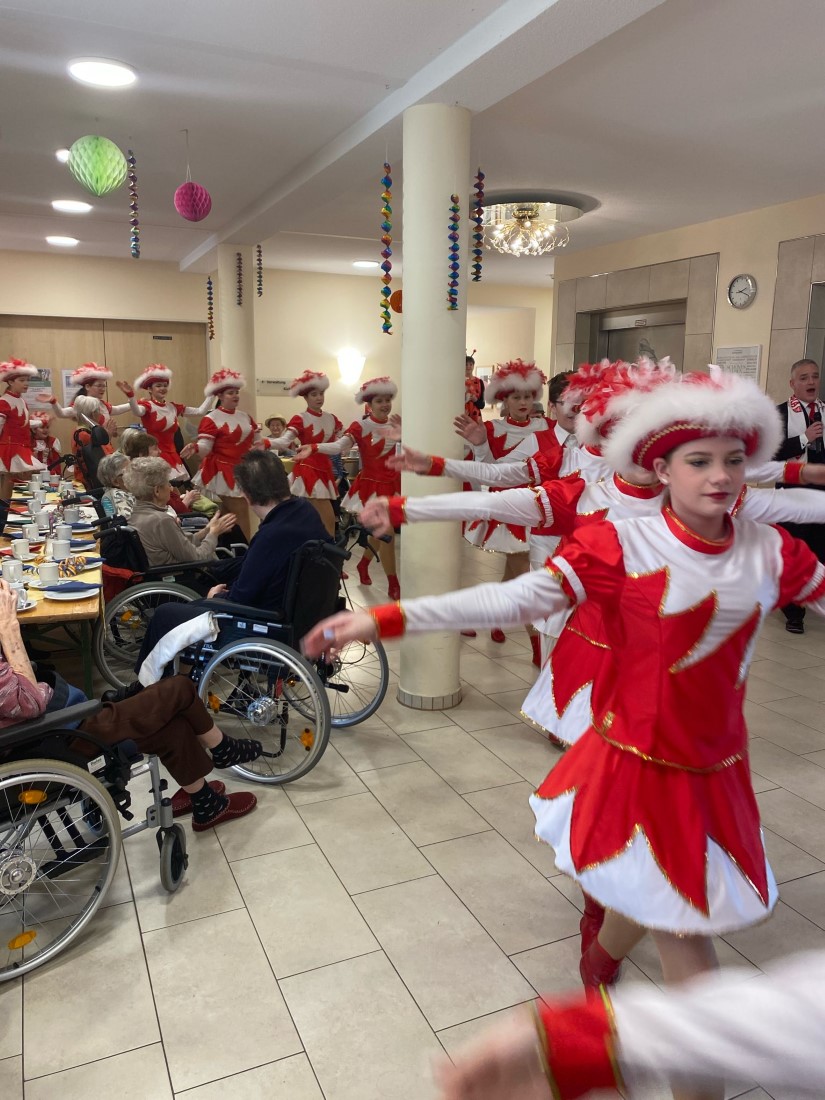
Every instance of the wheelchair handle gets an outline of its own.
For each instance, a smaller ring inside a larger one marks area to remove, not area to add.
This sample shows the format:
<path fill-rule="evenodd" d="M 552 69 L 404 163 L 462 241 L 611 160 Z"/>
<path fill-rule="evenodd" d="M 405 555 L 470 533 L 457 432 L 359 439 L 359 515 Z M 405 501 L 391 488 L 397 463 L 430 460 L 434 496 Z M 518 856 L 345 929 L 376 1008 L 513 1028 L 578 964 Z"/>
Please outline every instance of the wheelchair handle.
<path fill-rule="evenodd" d="M 367 528 L 360 524 L 354 523 L 345 529 L 338 538 L 336 545 L 348 548 L 352 543 L 366 549 L 369 549 L 369 539 L 373 538 L 389 544 L 392 540 L 392 536 L 388 535 L 375 535 Z M 352 535 L 357 533 L 357 537 L 353 540 Z"/>

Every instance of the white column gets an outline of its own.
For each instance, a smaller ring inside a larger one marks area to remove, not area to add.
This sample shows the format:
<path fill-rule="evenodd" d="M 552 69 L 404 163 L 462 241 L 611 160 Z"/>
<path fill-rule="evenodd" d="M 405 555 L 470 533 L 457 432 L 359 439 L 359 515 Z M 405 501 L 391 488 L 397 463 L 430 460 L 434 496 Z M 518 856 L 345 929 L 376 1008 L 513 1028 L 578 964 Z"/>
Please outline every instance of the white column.
<path fill-rule="evenodd" d="M 452 419 L 463 410 L 467 275 L 469 265 L 470 113 L 466 108 L 428 103 L 407 109 L 403 121 L 403 328 L 401 387 L 403 398 L 403 438 L 407 444 L 430 453 L 461 458 L 462 446 L 452 427 Z M 421 709 L 436 709 L 457 705 L 461 698 L 459 682 L 459 634 L 448 632 L 402 639 L 399 702 Z M 461 535 L 458 524 L 427 524 L 404 527 L 401 576 L 402 597 L 440 593 L 460 586 Z M 460 196 L 460 262 L 459 309 L 448 310 L 449 230 L 451 194 Z M 456 490 L 459 486 L 445 479 L 426 479 L 404 474 L 401 490 L 410 497 Z"/>
<path fill-rule="evenodd" d="M 216 338 L 213 344 L 219 345 L 210 358 L 214 364 L 215 351 L 219 351 L 220 362 L 213 369 L 224 367 L 240 371 L 246 377 L 247 386 L 242 392 L 241 406 L 254 417 L 256 409 L 255 386 L 256 381 L 254 315 L 255 283 L 254 250 L 250 246 L 218 245 L 218 265 L 214 291 Z M 242 256 L 242 305 L 237 304 L 237 253 Z"/>

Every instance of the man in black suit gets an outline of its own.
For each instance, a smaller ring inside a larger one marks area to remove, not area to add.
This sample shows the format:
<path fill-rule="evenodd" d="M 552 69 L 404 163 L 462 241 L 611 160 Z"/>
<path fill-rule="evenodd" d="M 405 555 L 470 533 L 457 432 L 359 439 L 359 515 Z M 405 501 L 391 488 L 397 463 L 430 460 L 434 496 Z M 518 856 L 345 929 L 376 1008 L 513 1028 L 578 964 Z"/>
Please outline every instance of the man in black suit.
<path fill-rule="evenodd" d="M 814 464 L 825 464 L 825 447 L 822 418 L 825 405 L 819 398 L 820 378 L 819 366 L 812 359 L 802 359 L 792 365 L 790 375 L 791 398 L 777 406 L 785 431 L 785 439 L 775 457 L 779 460 L 797 459 Z M 825 561 L 825 524 L 782 524 L 789 532 L 805 541 L 821 561 Z M 805 608 L 790 603 L 782 608 L 786 618 L 786 630 L 798 634 L 804 633 Z"/>

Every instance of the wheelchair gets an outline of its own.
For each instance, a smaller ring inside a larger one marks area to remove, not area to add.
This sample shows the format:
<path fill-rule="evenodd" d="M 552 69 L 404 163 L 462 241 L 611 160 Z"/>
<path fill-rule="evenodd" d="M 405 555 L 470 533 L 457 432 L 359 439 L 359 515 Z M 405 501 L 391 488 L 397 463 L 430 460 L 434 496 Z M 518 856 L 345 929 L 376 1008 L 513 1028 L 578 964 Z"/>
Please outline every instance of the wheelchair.
<path fill-rule="evenodd" d="M 91 700 L 0 731 L 0 983 L 23 975 L 52 960 L 82 932 L 103 902 L 115 876 L 124 838 L 149 829 L 156 829 L 162 886 L 171 893 L 180 885 L 188 864 L 185 831 L 173 821 L 173 812 L 156 756 L 143 757 L 130 740 L 108 747 L 81 730 L 69 728 L 67 724 L 87 719 L 102 705 Z M 149 774 L 152 801 L 143 820 L 121 829 L 120 819 L 133 820 L 128 782 L 144 774 Z M 84 743 L 85 752 L 78 752 L 76 742 Z"/>
<path fill-rule="evenodd" d="M 202 598 L 202 592 L 194 585 L 210 587 L 216 583 L 209 571 L 210 561 L 198 561 L 154 567 L 150 566 L 137 531 L 120 517 L 101 521 L 101 552 L 105 609 L 93 632 L 92 647 L 93 658 L 99 671 L 114 688 L 125 687 L 134 680 L 134 665 L 148 625 L 158 606 L 168 602 L 191 602 Z"/>

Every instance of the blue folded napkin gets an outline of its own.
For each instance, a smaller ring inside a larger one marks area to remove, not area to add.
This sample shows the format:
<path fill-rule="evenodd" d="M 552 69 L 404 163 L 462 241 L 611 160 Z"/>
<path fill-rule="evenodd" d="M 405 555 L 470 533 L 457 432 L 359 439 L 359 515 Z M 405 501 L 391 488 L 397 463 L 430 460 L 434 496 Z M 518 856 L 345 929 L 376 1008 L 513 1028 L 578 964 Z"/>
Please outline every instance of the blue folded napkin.
<path fill-rule="evenodd" d="M 69 541 L 71 550 L 93 549 L 95 546 L 95 542 L 86 540 L 73 539 Z"/>
<path fill-rule="evenodd" d="M 87 593 L 91 591 L 99 591 L 102 585 L 98 584 L 72 580 L 57 584 L 45 586 L 40 590 L 47 592 L 76 593 Z"/>

